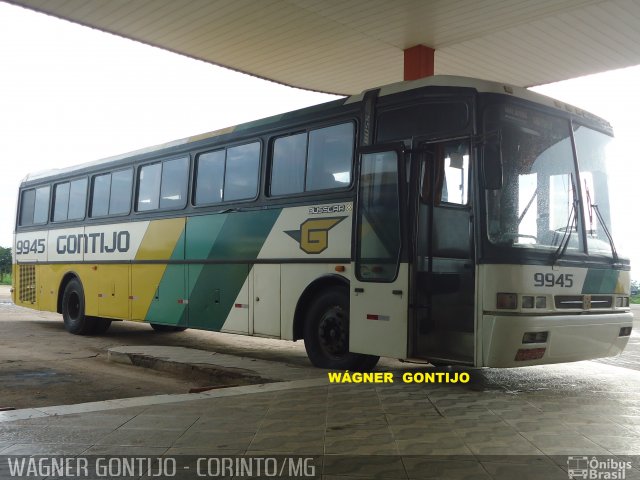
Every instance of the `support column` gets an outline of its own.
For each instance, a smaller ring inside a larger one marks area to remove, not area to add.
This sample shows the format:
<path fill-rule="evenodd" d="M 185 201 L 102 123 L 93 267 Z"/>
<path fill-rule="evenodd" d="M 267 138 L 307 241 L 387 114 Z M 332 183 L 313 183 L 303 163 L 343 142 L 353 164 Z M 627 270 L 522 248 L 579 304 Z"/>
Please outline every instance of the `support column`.
<path fill-rule="evenodd" d="M 434 75 L 434 54 L 435 50 L 424 45 L 416 45 L 416 46 L 408 48 L 404 50 L 404 80 L 413 80 Z"/>

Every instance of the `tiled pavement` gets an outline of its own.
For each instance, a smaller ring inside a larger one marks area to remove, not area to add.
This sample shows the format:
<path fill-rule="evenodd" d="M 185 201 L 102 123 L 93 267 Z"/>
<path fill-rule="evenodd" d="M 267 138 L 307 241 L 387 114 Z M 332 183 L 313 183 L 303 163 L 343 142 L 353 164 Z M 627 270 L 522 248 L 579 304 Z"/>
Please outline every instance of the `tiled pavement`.
<path fill-rule="evenodd" d="M 318 478 L 343 480 L 368 478 L 397 479 L 567 479 L 567 455 L 633 460 L 634 468 L 625 472 L 626 479 L 640 479 L 640 372 L 592 362 L 574 364 L 505 371 L 470 372 L 483 378 L 484 389 L 458 384 L 403 384 L 397 371 L 394 384 L 329 384 L 326 377 L 223 389 L 198 394 L 149 397 L 0 413 L 0 455 L 206 455 L 301 455 L 314 457 Z"/>

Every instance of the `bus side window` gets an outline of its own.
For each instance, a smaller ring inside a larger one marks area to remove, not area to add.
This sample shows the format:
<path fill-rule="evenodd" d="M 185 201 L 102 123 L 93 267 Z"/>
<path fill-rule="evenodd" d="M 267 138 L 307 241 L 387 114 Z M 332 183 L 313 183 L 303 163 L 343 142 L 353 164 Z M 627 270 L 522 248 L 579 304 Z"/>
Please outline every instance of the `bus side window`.
<path fill-rule="evenodd" d="M 273 144 L 273 151 L 271 163 L 271 172 L 270 195 L 282 195 L 321 190 L 348 187 L 351 182 L 352 163 L 354 143 L 354 126 L 352 122 L 311 130 L 307 133 L 303 133 L 277 138 Z"/>
<path fill-rule="evenodd" d="M 354 127 L 352 122 L 311 131 L 309 135 L 309 142 L 306 179 L 306 191 L 337 188 L 349 186 L 351 182 L 351 169 L 353 153 L 354 133 Z"/>
<path fill-rule="evenodd" d="M 111 173 L 94 176 L 93 178 L 91 207 L 90 216 L 93 217 L 106 216 L 109 211 L 109 200 L 111 185 Z"/>
<path fill-rule="evenodd" d="M 196 168 L 195 205 L 218 203 L 222 201 L 224 180 L 225 160 L 225 150 L 218 150 L 216 151 L 203 153 L 197 156 Z"/>
<path fill-rule="evenodd" d="M 80 220 L 85 218 L 85 212 L 88 180 L 85 177 L 71 182 L 70 187 L 68 214 L 68 220 Z"/>
<path fill-rule="evenodd" d="M 140 168 L 139 177 L 139 183 L 137 205 L 137 211 L 147 211 L 157 209 L 159 204 L 160 181 L 162 168 L 161 163 L 156 163 L 154 164 L 146 165 Z"/>
<path fill-rule="evenodd" d="M 128 214 L 130 211 L 132 179 L 133 179 L 133 171 L 130 169 L 118 171 L 113 173 L 111 179 L 110 197 L 109 204 L 109 215 L 117 215 Z"/>
<path fill-rule="evenodd" d="M 184 157 L 177 159 L 164 161 L 162 165 L 162 172 L 159 207 L 162 209 L 177 209 L 184 208 L 186 205 L 189 170 L 189 157 Z"/>
<path fill-rule="evenodd" d="M 35 190 L 33 189 L 22 191 L 21 207 L 20 214 L 20 220 L 19 222 L 20 226 L 28 226 L 33 224 L 33 220 L 35 205 Z"/>
<path fill-rule="evenodd" d="M 96 217 L 110 215 L 119 215 L 128 214 L 130 210 L 132 178 L 133 173 L 131 169 L 128 169 L 100 175 L 93 177 L 93 184 L 90 217 Z M 86 187 L 81 184 L 76 187 L 78 200 L 83 197 L 86 191 Z M 73 213 L 79 218 L 83 218 L 84 212 L 79 210 Z M 71 191 L 73 195 L 74 186 L 72 181 Z M 71 201 L 69 218 L 72 219 L 71 212 Z M 79 206 L 78 209 L 83 207 Z"/>
<path fill-rule="evenodd" d="M 87 179 L 83 178 L 74 181 L 57 184 L 54 188 L 54 204 L 53 221 L 58 222 L 68 220 L 75 220 L 84 219 L 86 202 L 87 188 Z"/>
<path fill-rule="evenodd" d="M 35 204 L 33 218 L 33 224 L 42 224 L 47 223 L 48 218 L 49 214 L 49 208 L 50 186 L 42 187 L 36 189 L 35 200 Z"/>
<path fill-rule="evenodd" d="M 283 195 L 304 192 L 304 186 L 307 138 L 306 132 L 276 139 L 273 146 L 273 150 L 271 171 L 270 195 Z"/>
<path fill-rule="evenodd" d="M 54 204 L 53 221 L 56 222 L 67 220 L 68 214 L 69 201 L 70 183 L 66 182 L 55 185 L 54 190 Z"/>
<path fill-rule="evenodd" d="M 226 167 L 224 187 L 224 201 L 247 199 L 254 198 L 257 192 L 259 176 L 260 156 L 260 143 L 256 142 L 250 144 L 229 148 L 226 154 Z"/>

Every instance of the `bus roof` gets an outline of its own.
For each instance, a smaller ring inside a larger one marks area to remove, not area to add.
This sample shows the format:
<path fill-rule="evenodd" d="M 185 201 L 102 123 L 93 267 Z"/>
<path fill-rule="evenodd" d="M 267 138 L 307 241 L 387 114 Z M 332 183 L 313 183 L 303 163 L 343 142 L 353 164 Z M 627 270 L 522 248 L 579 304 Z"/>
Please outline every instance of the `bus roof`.
<path fill-rule="evenodd" d="M 378 96 L 385 96 L 426 87 L 441 87 L 470 88 L 482 93 L 495 93 L 520 98 L 568 112 L 574 115 L 599 124 L 602 128 L 611 129 L 611 125 L 605 120 L 578 108 L 560 101 L 517 86 L 496 82 L 459 76 L 441 75 L 436 75 L 416 80 L 399 82 L 369 90 L 379 90 Z M 160 144 L 113 156 L 68 167 L 44 170 L 28 174 L 22 181 L 23 183 L 71 173 L 93 167 L 115 162 L 131 157 L 155 152 L 212 138 L 277 122 L 293 112 L 287 112 L 257 120 Z M 343 99 L 301 109 L 294 112 L 300 112 L 323 108 L 341 102 L 346 105 L 361 102 L 367 91 Z"/>

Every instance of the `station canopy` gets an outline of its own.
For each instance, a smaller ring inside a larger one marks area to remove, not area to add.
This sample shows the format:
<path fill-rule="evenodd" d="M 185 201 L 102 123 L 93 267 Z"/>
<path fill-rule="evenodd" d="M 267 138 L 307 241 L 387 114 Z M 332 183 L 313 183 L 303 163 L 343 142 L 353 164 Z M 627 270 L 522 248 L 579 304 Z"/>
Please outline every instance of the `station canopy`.
<path fill-rule="evenodd" d="M 295 87 L 339 94 L 358 93 L 366 89 L 406 79 L 407 51 L 416 46 L 426 46 L 422 53 L 431 52 L 431 68 L 435 73 L 468 76 L 509 83 L 527 87 L 640 64 L 640 1 L 630 0 L 218 0 L 9 0 L 18 5 L 205 61 Z"/>

